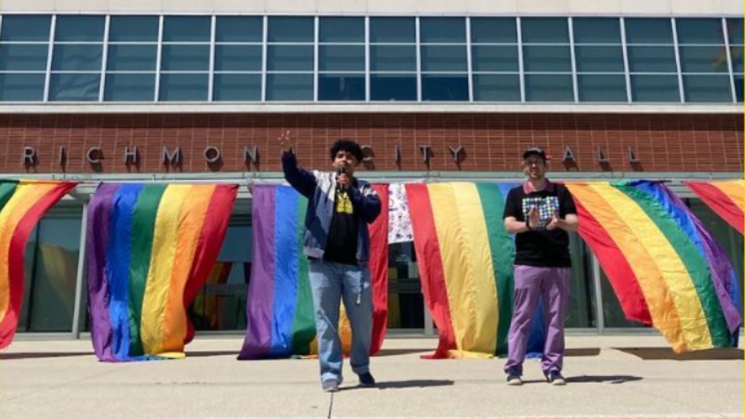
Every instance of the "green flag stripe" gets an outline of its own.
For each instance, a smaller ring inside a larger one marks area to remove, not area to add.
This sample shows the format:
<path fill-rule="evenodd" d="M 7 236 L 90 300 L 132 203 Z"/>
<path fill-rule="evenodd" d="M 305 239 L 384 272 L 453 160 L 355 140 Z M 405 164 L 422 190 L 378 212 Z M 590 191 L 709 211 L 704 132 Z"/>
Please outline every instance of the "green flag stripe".
<path fill-rule="evenodd" d="M 499 185 L 493 184 L 479 183 L 477 186 L 486 223 L 496 283 L 499 312 L 497 338 L 496 355 L 507 355 L 507 342 L 512 313 L 514 286 L 513 264 L 515 251 L 513 242 L 504 227 L 502 216 L 504 205 L 504 200 Z"/>
<path fill-rule="evenodd" d="M 291 332 L 293 353 L 297 355 L 306 355 L 310 354 L 310 344 L 315 337 L 316 333 L 314 315 L 314 306 L 311 293 L 309 275 L 308 259 L 303 252 L 303 244 L 304 224 L 308 202 L 306 198 L 302 197 L 298 200 L 297 215 L 296 219 L 297 225 L 297 238 L 299 269 L 298 281 L 297 304 Z"/>
<path fill-rule="evenodd" d="M 166 189 L 167 185 L 145 185 L 139 195 L 132 219 L 132 242 L 129 291 L 129 322 L 131 339 L 130 344 L 130 356 L 144 355 L 141 339 L 140 330 L 142 307 L 151 258 L 154 229 L 159 206 L 162 196 Z"/>
<path fill-rule="evenodd" d="M 627 182 L 617 182 L 612 185 L 636 202 L 657 226 L 669 242 L 679 256 L 691 278 L 705 314 L 712 341 L 715 346 L 729 346 L 729 334 L 725 319 L 714 288 L 708 264 L 686 232 L 682 230 L 659 203 L 645 192 L 634 187 Z"/>

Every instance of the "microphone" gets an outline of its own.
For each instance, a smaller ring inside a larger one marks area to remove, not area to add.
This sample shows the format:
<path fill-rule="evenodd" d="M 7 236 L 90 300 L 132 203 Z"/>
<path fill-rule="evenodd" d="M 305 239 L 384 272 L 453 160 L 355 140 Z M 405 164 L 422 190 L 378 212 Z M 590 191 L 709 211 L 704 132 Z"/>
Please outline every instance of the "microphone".
<path fill-rule="evenodd" d="M 343 167 L 338 167 L 336 170 L 336 175 L 339 176 L 342 174 L 346 174 L 346 167 L 342 166 Z M 338 192 L 339 191 L 342 190 L 341 186 L 337 183 L 336 187 Z"/>

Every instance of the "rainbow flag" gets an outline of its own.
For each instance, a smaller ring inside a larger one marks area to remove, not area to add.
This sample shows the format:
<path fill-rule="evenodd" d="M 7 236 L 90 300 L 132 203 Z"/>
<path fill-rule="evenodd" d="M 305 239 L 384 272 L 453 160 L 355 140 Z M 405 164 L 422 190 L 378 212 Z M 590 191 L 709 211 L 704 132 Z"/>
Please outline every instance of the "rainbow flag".
<path fill-rule="evenodd" d="M 105 183 L 99 186 L 89 205 L 87 253 L 88 299 L 93 345 L 99 360 L 109 362 L 166 358 L 182 358 L 184 347 L 193 337 L 193 326 L 188 322 L 186 311 L 207 278 L 223 242 L 237 192 L 238 185 L 200 185 L 124 184 Z"/>
<path fill-rule="evenodd" d="M 745 226 L 745 219 L 743 212 L 745 209 L 745 180 L 705 182 L 685 182 L 685 184 L 711 208 L 716 213 L 734 228 L 742 234 Z"/>
<path fill-rule="evenodd" d="M 577 205 L 580 221 L 579 233 L 597 256 L 615 291 L 627 318 L 652 325 L 662 333 L 676 352 L 731 346 L 742 322 L 738 307 L 739 301 L 735 273 L 722 250 L 682 201 L 660 182 L 644 181 L 623 181 L 608 183 L 567 183 Z"/>
<path fill-rule="evenodd" d="M 65 195 L 75 187 L 78 183 L 68 182 L 36 181 L 28 180 L 15 181 L 9 180 L 0 180 L 0 349 L 7 347 L 12 341 L 16 331 L 24 290 L 24 277 L 25 267 L 24 260 L 25 250 L 29 235 L 43 215 Z"/>
<path fill-rule="evenodd" d="M 253 250 L 251 280 L 249 284 L 247 303 L 247 320 L 248 326 L 243 346 L 239 356 L 241 360 L 312 355 L 316 353 L 316 334 L 312 296 L 309 281 L 308 262 L 303 253 L 304 222 L 308 201 L 289 186 L 255 185 L 252 192 Z M 371 257 L 370 266 L 373 283 L 374 316 L 372 353 L 379 349 L 384 338 L 387 310 L 387 229 L 380 228 L 375 224 L 385 222 L 384 211 L 371 227 Z M 343 346 L 347 347 L 350 334 L 348 322 L 342 313 L 339 329 L 342 335 Z M 381 272 L 381 257 L 385 257 L 385 269 Z M 379 194 L 384 192 L 381 186 L 375 185 Z M 385 300 L 381 300 L 381 294 L 385 294 Z"/>
<path fill-rule="evenodd" d="M 518 184 L 472 183 L 406 184 L 420 275 L 425 302 L 438 328 L 440 341 L 433 358 L 482 358 L 507 354 L 507 340 L 513 308 L 514 284 L 513 265 L 515 252 L 514 241 L 504 228 L 503 211 L 508 191 Z M 541 309 L 534 318 L 527 352 L 541 352 L 546 338 Z"/>

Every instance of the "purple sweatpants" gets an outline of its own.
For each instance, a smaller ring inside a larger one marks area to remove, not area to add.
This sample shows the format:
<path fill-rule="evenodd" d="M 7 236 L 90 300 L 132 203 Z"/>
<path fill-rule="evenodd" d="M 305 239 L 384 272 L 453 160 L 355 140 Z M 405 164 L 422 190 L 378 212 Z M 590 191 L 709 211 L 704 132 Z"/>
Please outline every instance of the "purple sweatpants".
<path fill-rule="evenodd" d="M 571 272 L 570 268 L 559 268 L 537 267 L 517 265 L 514 272 L 515 285 L 514 308 L 508 339 L 508 361 L 505 366 L 506 374 L 522 375 L 522 365 L 524 360 L 531 322 L 540 297 L 542 297 L 547 326 L 547 336 L 541 364 L 544 373 L 562 370 L 565 345 L 564 332 L 564 321 L 569 299 L 569 282 Z"/>

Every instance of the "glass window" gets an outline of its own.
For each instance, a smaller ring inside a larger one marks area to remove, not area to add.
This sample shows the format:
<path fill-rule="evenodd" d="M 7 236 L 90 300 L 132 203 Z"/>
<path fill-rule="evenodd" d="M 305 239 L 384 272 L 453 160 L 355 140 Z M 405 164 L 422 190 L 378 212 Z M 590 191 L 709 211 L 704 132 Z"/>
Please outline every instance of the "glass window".
<path fill-rule="evenodd" d="M 164 20 L 163 37 L 163 42 L 210 42 L 211 36 L 211 18 L 204 16 L 166 16 Z"/>
<path fill-rule="evenodd" d="M 467 50 L 465 45 L 461 46 L 437 46 L 425 45 L 421 47 L 422 54 L 421 58 L 422 72 L 454 71 L 463 72 L 467 71 Z"/>
<path fill-rule="evenodd" d="M 622 48 L 619 44 L 618 46 L 575 46 L 575 59 L 578 72 L 624 72 L 623 52 Z"/>
<path fill-rule="evenodd" d="M 76 44 L 62 44 L 60 45 L 55 45 L 52 66 L 52 71 L 101 71 L 102 45 Z"/>
<path fill-rule="evenodd" d="M 108 48 L 107 63 L 107 71 L 156 71 L 157 49 L 157 45 L 126 45 L 110 44 Z"/>
<path fill-rule="evenodd" d="M 209 274 L 207 282 L 201 290 L 189 309 L 189 317 L 197 330 L 246 330 L 246 299 L 251 270 L 251 242 L 252 228 L 244 219 L 244 213 L 239 213 L 239 209 L 235 209 L 216 263 Z M 250 203 L 243 202 L 240 198 L 236 203 L 236 208 L 246 208 L 248 212 L 245 216 L 250 216 Z"/>
<path fill-rule="evenodd" d="M 110 20 L 109 38 L 109 42 L 157 42 L 158 36 L 159 19 L 155 16 L 112 16 Z"/>
<path fill-rule="evenodd" d="M 570 294 L 572 298 L 567 308 L 566 325 L 569 328 L 587 328 L 596 327 L 595 322 L 596 316 L 595 311 L 594 290 L 588 265 L 590 263 L 586 257 L 585 245 L 578 235 L 574 234 L 569 234 L 569 250 L 571 259 Z"/>
<path fill-rule="evenodd" d="M 470 22 L 471 34 L 471 56 L 472 64 L 473 101 L 513 102 L 521 100 L 519 67 L 519 54 L 517 42 L 517 29 L 516 18 L 471 18 Z M 484 74 L 495 72 L 514 72 L 514 74 Z M 485 44 L 509 44 L 507 45 L 483 45 Z"/>
<path fill-rule="evenodd" d="M 43 101 L 45 78 L 45 74 L 4 74 L 0 73 L 0 101 L 6 102 L 13 101 Z"/>
<path fill-rule="evenodd" d="M 707 46 L 703 47 L 689 46 L 683 46 L 679 47 L 681 68 L 684 73 L 693 72 L 715 73 L 719 72 L 728 73 L 727 49 L 723 46 Z"/>
<path fill-rule="evenodd" d="M 388 293 L 389 297 L 388 328 L 393 329 L 424 329 L 424 302 L 421 287 L 419 269 L 413 244 L 409 242 L 392 244 L 389 247 L 389 273 Z"/>
<path fill-rule="evenodd" d="M 667 18 L 625 18 L 627 44 L 673 44 L 671 20 Z"/>
<path fill-rule="evenodd" d="M 627 102 L 627 96 L 625 76 L 621 74 L 619 75 L 578 75 L 577 79 L 579 99 L 582 102 Z"/>
<path fill-rule="evenodd" d="M 313 74 L 269 74 L 267 77 L 267 100 L 274 101 L 312 101 L 314 98 Z"/>
<path fill-rule="evenodd" d="M 524 71 L 528 72 L 571 72 L 571 59 L 569 46 L 523 46 Z"/>
<path fill-rule="evenodd" d="M 693 75 L 683 75 L 683 81 L 685 98 L 686 102 L 732 102 L 732 97 L 729 75 L 713 75 L 709 76 Z"/>
<path fill-rule="evenodd" d="M 2 26 L 0 32 L 0 41 L 15 41 L 48 42 L 50 37 L 51 16 L 47 15 L 4 15 L 2 18 Z"/>
<path fill-rule="evenodd" d="M 40 221 L 29 242 L 26 253 L 29 258 L 26 264 L 27 274 L 22 319 L 19 323 L 19 330 L 35 332 L 69 332 L 72 328 L 81 224 L 82 220 L 79 215 L 81 210 L 79 206 L 68 210 L 76 212 L 79 216 L 59 218 L 47 215 Z M 59 206 L 51 211 L 60 210 Z"/>
<path fill-rule="evenodd" d="M 162 50 L 161 65 L 162 71 L 209 71 L 209 61 L 210 49 L 209 45 L 183 45 L 173 44 L 171 45 L 163 45 Z"/>
<path fill-rule="evenodd" d="M 488 43 L 517 43 L 516 19 L 512 18 L 483 18 L 475 17 L 470 19 L 471 35 L 471 44 Z"/>
<path fill-rule="evenodd" d="M 724 45 L 724 40 L 722 30 L 722 24 L 721 19 L 701 18 L 685 18 L 681 19 L 676 19 L 676 23 L 678 42 L 679 45 L 692 44 Z"/>
<path fill-rule="evenodd" d="M 378 18 L 370 18 L 370 43 L 416 43 L 416 30 L 414 18 L 384 17 Z"/>
<path fill-rule="evenodd" d="M 0 71 L 46 71 L 48 51 L 48 45 L 26 44 L 0 44 Z"/>
<path fill-rule="evenodd" d="M 370 94 L 373 101 L 417 101 L 417 80 L 416 75 L 388 74 L 374 74 L 370 76 L 371 90 Z"/>
<path fill-rule="evenodd" d="M 319 48 L 319 71 L 365 71 L 365 50 L 363 45 L 321 45 Z"/>
<path fill-rule="evenodd" d="M 465 18 L 441 17 L 433 18 L 424 17 L 420 19 L 420 43 L 466 43 Z"/>
<path fill-rule="evenodd" d="M 631 74 L 631 84 L 632 98 L 634 102 L 680 102 L 680 97 L 677 75 L 635 75 Z"/>
<path fill-rule="evenodd" d="M 370 45 L 370 68 L 372 72 L 383 71 L 416 71 L 417 67 L 416 50 L 415 45 Z"/>
<path fill-rule="evenodd" d="M 298 42 L 313 43 L 315 37 L 314 18 L 310 17 L 270 17 L 268 23 L 268 42 Z"/>
<path fill-rule="evenodd" d="M 742 74 L 738 75 L 735 75 L 734 79 L 736 96 L 738 102 L 742 103 L 744 98 L 744 85 L 743 78 Z"/>
<path fill-rule="evenodd" d="M 215 50 L 214 67 L 215 71 L 261 71 L 262 67 L 262 47 L 259 45 L 216 45 Z"/>
<path fill-rule="evenodd" d="M 542 102 L 552 102 L 556 101 L 565 102 L 574 102 L 574 97 L 572 79 L 572 75 L 525 75 L 525 92 L 527 101 Z"/>
<path fill-rule="evenodd" d="M 619 19 L 613 18 L 573 18 L 574 44 L 622 44 L 621 37 Z"/>
<path fill-rule="evenodd" d="M 365 25 L 364 18 L 348 17 L 323 17 L 319 19 L 319 42 L 324 43 L 365 43 Z"/>
<path fill-rule="evenodd" d="M 473 92 L 475 101 L 520 101 L 520 80 L 519 75 L 507 75 L 477 74 L 473 76 Z"/>
<path fill-rule="evenodd" d="M 525 43 L 568 44 L 569 42 L 567 18 L 521 18 L 521 25 L 522 42 Z"/>
<path fill-rule="evenodd" d="M 261 101 L 261 74 L 216 74 L 214 79 L 213 92 L 213 100 L 218 101 Z"/>
<path fill-rule="evenodd" d="M 649 328 L 642 323 L 630 320 L 627 320 L 620 303 L 617 295 L 610 281 L 601 267 L 600 277 L 601 275 L 601 289 L 603 302 L 604 320 L 605 326 L 611 328 Z"/>
<path fill-rule="evenodd" d="M 55 42 L 102 42 L 104 33 L 105 19 L 103 16 L 86 16 L 64 15 L 58 15 L 56 21 Z"/>
<path fill-rule="evenodd" d="M 354 74 L 324 74 L 319 76 L 319 100 L 324 101 L 365 101 L 365 79 L 364 75 Z"/>
<path fill-rule="evenodd" d="M 161 74 L 159 98 L 160 101 L 206 101 L 208 98 L 208 74 Z"/>
<path fill-rule="evenodd" d="M 151 102 L 154 100 L 155 82 L 155 73 L 148 74 L 107 74 L 104 90 L 104 101 L 116 101 Z"/>
<path fill-rule="evenodd" d="M 52 74 L 50 79 L 49 98 L 50 101 L 97 101 L 99 96 L 100 74 Z"/>
<path fill-rule="evenodd" d="M 267 52 L 267 67 L 268 71 L 313 71 L 314 67 L 314 47 L 311 45 L 269 45 Z"/>
<path fill-rule="evenodd" d="M 189 318 L 196 330 L 223 331 L 245 331 L 247 327 L 246 318 L 246 305 L 247 293 L 251 272 L 251 262 L 224 261 L 221 255 L 209 274 L 207 282 L 200 291 L 190 306 L 188 312 Z M 225 242 L 223 246 L 232 246 L 243 247 L 247 236 L 250 240 L 250 226 L 230 226 L 228 231 L 237 230 L 249 230 L 243 237 L 243 241 L 237 241 L 230 243 Z"/>
<path fill-rule="evenodd" d="M 673 46 L 652 46 L 630 46 L 627 50 L 630 72 L 666 72 L 673 73 L 677 72 L 677 68 L 675 60 L 675 54 Z"/>
<path fill-rule="evenodd" d="M 743 74 L 743 46 L 738 46 L 736 47 L 730 47 L 730 53 L 733 66 L 733 74 Z"/>
<path fill-rule="evenodd" d="M 743 45 L 743 18 L 729 18 L 725 21 L 727 22 L 727 26 L 729 41 L 730 45 Z"/>
<path fill-rule="evenodd" d="M 519 63 L 517 46 L 498 46 L 474 45 L 472 48 L 472 69 L 476 72 L 483 72 L 492 71 L 497 72 L 512 71 L 516 72 L 519 71 Z"/>
<path fill-rule="evenodd" d="M 215 38 L 216 42 L 251 42 L 258 43 L 263 42 L 263 18 L 259 17 L 231 16 L 219 16 L 216 20 L 216 31 Z"/>
<path fill-rule="evenodd" d="M 424 74 L 422 77 L 422 100 L 427 101 L 468 101 L 468 79 L 467 75 L 440 75 Z"/>

